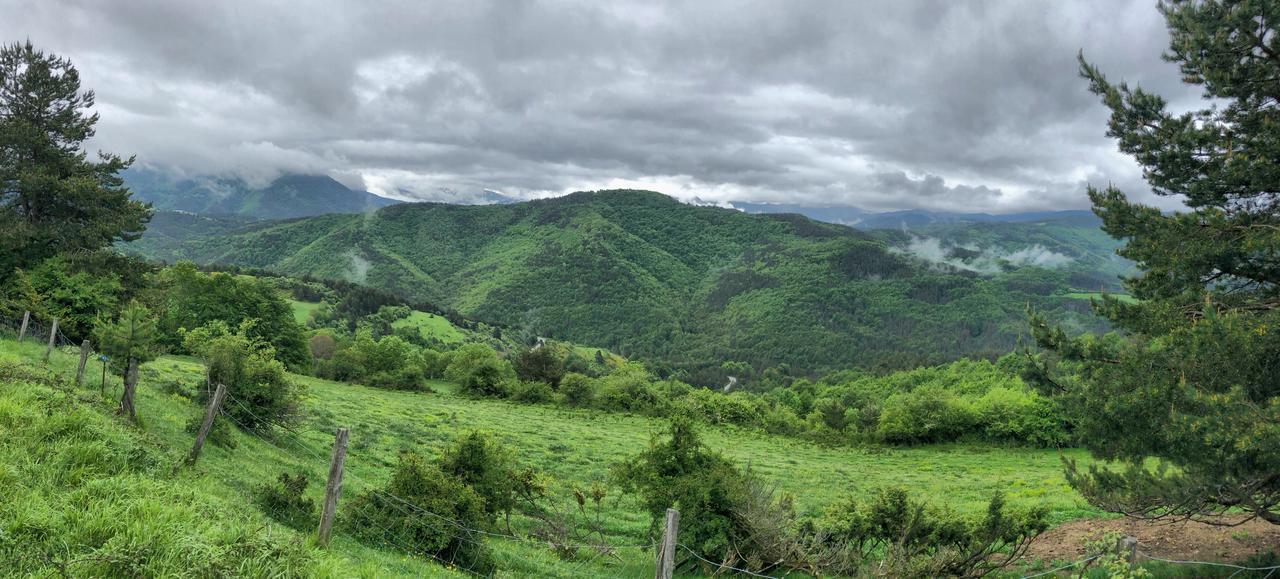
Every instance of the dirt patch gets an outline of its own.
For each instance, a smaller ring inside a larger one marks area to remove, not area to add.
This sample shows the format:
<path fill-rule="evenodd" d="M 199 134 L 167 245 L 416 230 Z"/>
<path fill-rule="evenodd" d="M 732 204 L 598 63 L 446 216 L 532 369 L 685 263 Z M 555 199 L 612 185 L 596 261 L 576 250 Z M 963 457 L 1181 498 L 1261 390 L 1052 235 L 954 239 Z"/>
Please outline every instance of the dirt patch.
<path fill-rule="evenodd" d="M 1025 556 L 1027 560 L 1056 561 L 1076 560 L 1085 556 L 1085 542 L 1099 539 L 1109 532 L 1136 537 L 1139 542 L 1139 551 L 1152 556 L 1170 559 L 1216 562 L 1241 562 L 1252 556 L 1280 550 L 1280 527 L 1256 519 L 1232 528 L 1188 521 L 1174 523 L 1141 521 L 1130 519 L 1089 519 L 1072 522 L 1053 528 L 1036 539 Z M 1243 518 L 1227 519 L 1238 523 Z"/>

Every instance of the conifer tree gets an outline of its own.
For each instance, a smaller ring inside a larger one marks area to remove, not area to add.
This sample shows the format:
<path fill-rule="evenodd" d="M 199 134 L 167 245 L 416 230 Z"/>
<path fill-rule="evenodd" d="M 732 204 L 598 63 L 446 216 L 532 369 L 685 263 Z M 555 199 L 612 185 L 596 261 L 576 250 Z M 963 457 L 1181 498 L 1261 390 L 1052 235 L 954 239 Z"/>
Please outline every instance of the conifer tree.
<path fill-rule="evenodd" d="M 82 91 L 78 72 L 69 60 L 36 50 L 29 41 L 0 47 L 0 274 L 28 266 L 58 253 L 103 248 L 118 240 L 132 240 L 140 236 L 151 215 L 149 206 L 132 200 L 119 175 L 134 160 L 99 152 L 97 160 L 89 160 L 82 148 L 85 141 L 94 135 L 98 114 L 89 112 L 95 99 L 93 91 Z"/>
<path fill-rule="evenodd" d="M 1109 80 L 1081 55 L 1081 73 L 1111 112 L 1108 135 L 1139 162 L 1155 195 L 1181 197 L 1187 209 L 1169 213 L 1133 202 L 1113 186 L 1088 193 L 1107 233 L 1127 242 L 1119 253 L 1137 263 L 1140 274 L 1125 281 L 1137 304 L 1106 297 L 1094 306 L 1118 331 L 1106 336 L 1070 337 L 1038 316 L 1032 316 L 1033 335 L 1045 350 L 1027 373 L 1044 388 L 1068 399 L 1066 407 L 1078 409 L 1078 436 L 1096 457 L 1119 462 L 1106 469 L 1067 465 L 1068 480 L 1095 505 L 1134 516 L 1195 518 L 1215 522 L 1231 508 L 1280 525 L 1280 33 L 1280 3 L 1249 0 L 1187 0 L 1161 3 L 1172 41 L 1164 58 L 1179 65 L 1185 82 L 1199 86 L 1211 104 L 1196 112 L 1173 113 L 1160 95 Z"/>

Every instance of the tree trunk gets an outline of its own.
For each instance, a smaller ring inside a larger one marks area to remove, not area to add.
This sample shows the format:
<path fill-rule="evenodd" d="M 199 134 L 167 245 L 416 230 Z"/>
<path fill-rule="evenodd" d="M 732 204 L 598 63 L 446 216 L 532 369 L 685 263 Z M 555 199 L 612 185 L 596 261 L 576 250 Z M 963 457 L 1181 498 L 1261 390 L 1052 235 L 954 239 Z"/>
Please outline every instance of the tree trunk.
<path fill-rule="evenodd" d="M 137 360 L 130 358 L 128 364 L 128 368 L 124 377 L 124 388 L 120 403 L 120 408 L 119 413 L 123 415 L 127 415 L 130 421 L 136 423 L 137 419 L 134 402 L 136 386 L 138 378 L 138 373 Z"/>

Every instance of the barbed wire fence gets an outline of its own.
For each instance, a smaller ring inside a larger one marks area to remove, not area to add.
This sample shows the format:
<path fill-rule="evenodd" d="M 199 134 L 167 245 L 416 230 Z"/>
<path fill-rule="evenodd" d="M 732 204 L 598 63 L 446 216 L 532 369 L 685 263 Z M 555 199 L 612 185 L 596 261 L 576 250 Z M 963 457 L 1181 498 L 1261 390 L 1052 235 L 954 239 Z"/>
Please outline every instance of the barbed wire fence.
<path fill-rule="evenodd" d="M 574 577 L 605 553 L 633 549 L 649 555 L 659 544 L 654 542 L 617 545 L 603 541 L 562 544 L 543 539 L 470 527 L 459 521 L 432 511 L 381 488 L 349 469 L 344 469 L 344 479 L 381 498 L 401 515 L 423 522 L 434 531 L 478 547 L 488 547 L 482 541 L 487 537 L 526 544 L 540 549 L 553 548 L 595 551 L 593 556 L 560 560 L 550 571 L 553 576 Z M 297 429 L 290 425 L 263 419 L 229 392 L 217 416 L 230 420 L 241 431 L 282 452 L 297 465 L 312 465 L 307 469 L 314 473 L 318 465 L 329 465 L 329 459 L 312 449 Z M 1257 575 L 1268 579 L 1280 571 L 1280 565 L 1254 567 L 1218 562 L 1161 558 L 1139 549 L 1140 543 L 1131 537 L 1122 540 L 1128 547 L 1119 546 L 1113 551 L 1095 554 L 1043 571 L 1022 575 L 1022 579 L 1056 576 L 1065 571 L 1081 568 L 1081 574 L 1095 561 L 1110 556 L 1127 557 L 1130 567 L 1136 567 L 1139 559 L 1171 565 L 1202 566 L 1234 570 L 1228 578 Z M 82 345 L 69 337 L 49 319 L 32 314 L 28 318 L 24 334 L 20 321 L 7 318 L 0 319 L 0 338 L 15 339 L 21 335 L 23 343 L 43 345 L 47 353 L 79 357 Z M 377 531 L 389 546 L 414 556 L 423 556 L 449 569 L 458 569 L 469 575 L 489 578 L 494 574 L 482 572 L 416 547 L 400 533 L 386 525 L 379 525 Z M 774 576 L 715 562 L 702 557 L 694 548 L 677 541 L 673 544 L 696 560 L 711 566 L 717 574 L 728 573 L 768 579 L 781 579 Z M 257 423 L 267 425 L 284 436 L 268 438 L 259 429 L 251 428 L 227 412 L 225 402 L 230 402 L 254 418 Z M 249 504 L 264 508 L 248 490 L 242 498 Z M 283 520 L 279 510 L 263 513 L 276 520 Z"/>

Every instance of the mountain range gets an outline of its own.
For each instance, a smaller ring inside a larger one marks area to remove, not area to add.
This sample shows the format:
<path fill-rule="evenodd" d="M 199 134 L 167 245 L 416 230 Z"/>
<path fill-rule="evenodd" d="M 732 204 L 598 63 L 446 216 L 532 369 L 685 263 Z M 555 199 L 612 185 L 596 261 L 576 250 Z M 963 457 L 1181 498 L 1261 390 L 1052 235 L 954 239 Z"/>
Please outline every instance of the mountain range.
<path fill-rule="evenodd" d="M 576 193 L 556 198 L 501 205 L 462 206 L 437 203 L 399 204 L 358 216 L 335 214 L 268 222 L 199 221 L 204 231 L 192 235 L 194 215 L 159 215 L 144 239 L 124 249 L 158 259 L 180 259 L 263 268 L 283 273 L 353 280 L 439 305 L 475 319 L 528 327 L 541 335 L 596 345 L 687 371 L 694 380 L 728 361 L 743 361 L 759 369 L 785 364 L 795 371 L 812 372 L 856 366 L 907 367 L 964 356 L 1006 353 L 1024 331 L 1026 305 L 1049 311 L 1076 329 L 1100 329 L 1086 302 L 1068 295 L 1078 288 L 1065 268 L 1012 263 L 986 272 L 923 259 L 882 236 L 793 214 L 750 214 L 730 209 L 689 205 L 652 191 L 619 190 Z"/>
<path fill-rule="evenodd" d="M 125 183 L 139 200 L 151 203 L 155 209 L 253 219 L 282 219 L 332 213 L 360 213 L 399 203 L 395 200 L 351 189 L 328 176 L 314 175 L 286 174 L 261 187 L 254 187 L 238 177 L 178 177 L 164 171 L 141 169 L 130 169 L 124 173 Z"/>

